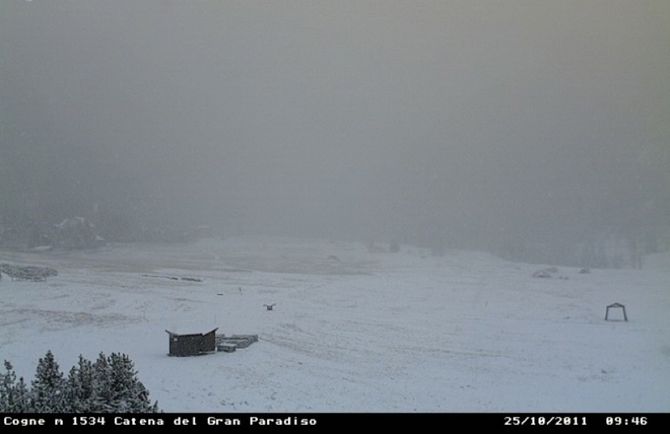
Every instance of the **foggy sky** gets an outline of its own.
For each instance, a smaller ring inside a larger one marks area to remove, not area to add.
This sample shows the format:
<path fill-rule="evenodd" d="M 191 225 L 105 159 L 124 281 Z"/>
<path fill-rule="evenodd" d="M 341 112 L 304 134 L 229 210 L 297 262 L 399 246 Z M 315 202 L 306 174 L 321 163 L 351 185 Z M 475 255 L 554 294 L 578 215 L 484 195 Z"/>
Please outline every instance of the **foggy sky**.
<path fill-rule="evenodd" d="M 2 0 L 0 7 L 0 111 L 3 129 L 0 146 L 72 156 L 44 166 L 34 176 L 71 176 L 72 195 L 80 188 L 97 195 L 134 194 L 156 198 L 177 218 L 190 219 L 238 232 L 419 240 L 497 237 L 506 231 L 531 237 L 538 233 L 575 236 L 594 220 L 634 218 L 641 203 L 656 206 L 667 198 L 668 186 L 654 177 L 654 165 L 668 154 L 670 116 L 670 2 L 601 0 L 453 1 L 184 1 Z"/>

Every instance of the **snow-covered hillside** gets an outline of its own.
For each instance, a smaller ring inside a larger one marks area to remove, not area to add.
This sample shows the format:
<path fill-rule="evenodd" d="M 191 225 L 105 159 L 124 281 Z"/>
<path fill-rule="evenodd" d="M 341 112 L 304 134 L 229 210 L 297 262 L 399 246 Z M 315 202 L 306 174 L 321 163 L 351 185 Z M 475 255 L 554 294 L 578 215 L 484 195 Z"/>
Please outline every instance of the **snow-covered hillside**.
<path fill-rule="evenodd" d="M 38 358 L 51 348 L 63 370 L 71 367 L 80 353 L 93 360 L 99 352 L 125 352 L 135 361 L 141 379 L 164 411 L 442 411 L 670 411 L 670 271 L 659 266 L 651 270 L 597 270 L 581 275 L 576 268 L 562 268 L 549 280 L 530 277 L 539 266 L 506 262 L 484 253 L 453 251 L 437 258 L 420 249 L 403 248 L 400 253 L 370 253 L 363 244 L 283 239 L 232 239 L 224 241 L 207 240 L 187 245 L 116 245 L 89 252 L 22 254 L 0 252 L 0 262 L 57 267 L 59 275 L 41 283 L 0 280 L 0 359 L 12 360 L 19 375 L 32 377 Z M 224 334 L 259 334 L 260 342 L 235 352 L 185 358 L 168 357 L 168 329 L 177 332 L 205 332 L 217 327 Z M 624 303 L 630 321 L 604 321 L 605 306 L 614 302 Z M 163 279 L 145 275 L 201 277 L 202 282 Z M 277 303 L 272 312 L 262 305 Z"/>

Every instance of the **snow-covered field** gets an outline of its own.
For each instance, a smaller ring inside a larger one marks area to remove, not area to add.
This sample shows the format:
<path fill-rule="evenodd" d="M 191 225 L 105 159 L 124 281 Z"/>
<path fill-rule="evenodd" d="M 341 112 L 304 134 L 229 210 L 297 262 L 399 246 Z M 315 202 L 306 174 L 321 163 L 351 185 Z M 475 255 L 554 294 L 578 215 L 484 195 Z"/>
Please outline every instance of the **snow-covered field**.
<path fill-rule="evenodd" d="M 507 262 L 483 253 L 450 251 L 443 257 L 432 257 L 423 250 L 404 246 L 400 253 L 370 253 L 363 244 L 304 240 L 243 238 L 224 240 L 207 240 L 185 245 L 115 245 L 91 252 L 24 254 L 0 252 L 0 262 L 53 266 L 60 274 L 42 283 L 0 280 L 0 359 L 12 360 L 20 376 L 33 377 L 37 359 L 51 348 L 64 371 L 74 364 L 79 353 L 93 360 L 99 352 L 125 352 L 135 361 L 139 376 L 164 411 L 395 411 L 483 412 L 492 411 L 670 411 L 670 263 L 655 257 L 646 270 L 597 270 L 581 275 L 576 268 L 561 268 L 551 280 L 530 277 L 540 266 Z M 167 357 L 168 339 L 165 329 L 183 333 L 208 331 L 216 327 L 224 334 L 259 334 L 260 342 L 234 352 L 185 358 Z M 604 321 L 605 306 L 614 302 L 624 303 L 630 321 Z M 143 274 L 198 277 L 203 283 L 147 277 Z M 277 303 L 272 312 L 262 305 Z"/>

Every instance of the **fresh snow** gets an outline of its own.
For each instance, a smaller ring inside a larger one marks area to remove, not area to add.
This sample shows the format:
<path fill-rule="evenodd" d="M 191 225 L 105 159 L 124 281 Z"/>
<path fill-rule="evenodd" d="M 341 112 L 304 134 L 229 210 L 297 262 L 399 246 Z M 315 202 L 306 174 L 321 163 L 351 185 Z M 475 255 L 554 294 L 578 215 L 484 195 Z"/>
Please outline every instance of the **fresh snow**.
<path fill-rule="evenodd" d="M 204 240 L 194 244 L 112 245 L 92 251 L 21 254 L 0 251 L 1 262 L 55 267 L 60 273 L 44 282 L 0 281 L 0 359 L 12 361 L 18 374 L 32 380 L 38 360 L 51 348 L 62 370 L 67 372 L 81 354 L 94 361 L 100 351 L 128 353 L 141 379 L 163 411 L 215 412 L 240 411 L 524 412 L 577 412 L 670 411 L 670 261 L 659 256 L 648 263 L 658 265 L 644 270 L 595 270 L 581 275 L 576 268 L 561 267 L 550 279 L 531 278 L 541 266 L 507 262 L 482 252 L 449 251 L 444 257 L 433 257 L 422 249 L 402 246 L 400 253 L 370 253 L 363 244 L 309 240 L 236 238 L 225 240 Z M 217 327 L 222 334 L 259 334 L 259 342 L 235 352 L 184 358 L 168 357 L 168 338 L 165 329 L 181 333 L 205 332 Z M 605 306 L 615 302 L 625 304 L 630 321 L 604 321 Z M 203 283 L 147 277 L 142 274 L 202 278 Z M 262 305 L 277 303 L 271 312 Z"/>

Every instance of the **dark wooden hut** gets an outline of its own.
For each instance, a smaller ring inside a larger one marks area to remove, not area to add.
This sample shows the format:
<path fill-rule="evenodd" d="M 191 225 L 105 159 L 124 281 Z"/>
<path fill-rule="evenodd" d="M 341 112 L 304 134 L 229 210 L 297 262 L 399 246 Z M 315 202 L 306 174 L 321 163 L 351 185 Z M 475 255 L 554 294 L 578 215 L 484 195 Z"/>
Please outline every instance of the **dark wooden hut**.
<path fill-rule="evenodd" d="M 216 338 L 215 333 L 218 328 L 207 333 L 191 334 L 178 334 L 165 330 L 169 335 L 169 356 L 193 356 L 217 351 L 216 346 Z"/>

